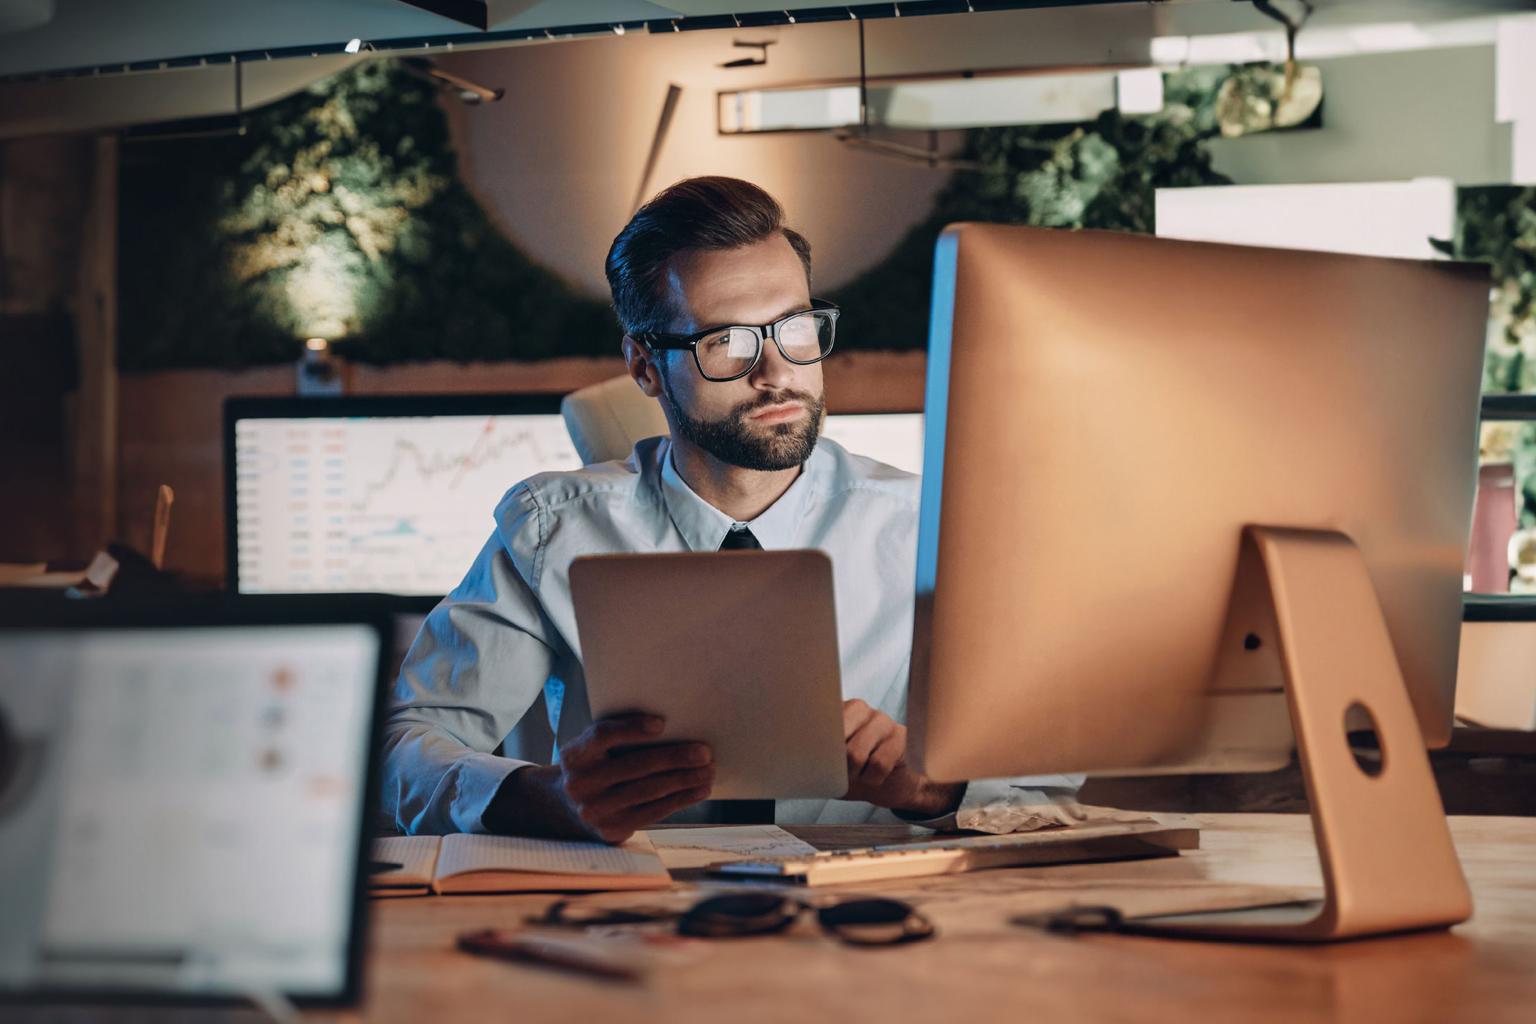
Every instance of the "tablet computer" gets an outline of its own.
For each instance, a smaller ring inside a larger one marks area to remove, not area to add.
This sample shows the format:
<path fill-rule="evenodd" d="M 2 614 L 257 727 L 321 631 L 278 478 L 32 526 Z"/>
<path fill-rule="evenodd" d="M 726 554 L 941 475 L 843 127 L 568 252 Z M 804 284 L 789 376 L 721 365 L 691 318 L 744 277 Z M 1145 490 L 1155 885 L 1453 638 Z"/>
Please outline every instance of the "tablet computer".
<path fill-rule="evenodd" d="M 809 550 L 605 555 L 576 558 L 571 565 L 571 589 L 593 718 L 644 711 L 667 719 L 661 742 L 695 740 L 711 745 L 717 772 L 711 799 L 841 798 L 848 787 L 842 719 L 842 697 L 831 563 L 825 552 Z"/>

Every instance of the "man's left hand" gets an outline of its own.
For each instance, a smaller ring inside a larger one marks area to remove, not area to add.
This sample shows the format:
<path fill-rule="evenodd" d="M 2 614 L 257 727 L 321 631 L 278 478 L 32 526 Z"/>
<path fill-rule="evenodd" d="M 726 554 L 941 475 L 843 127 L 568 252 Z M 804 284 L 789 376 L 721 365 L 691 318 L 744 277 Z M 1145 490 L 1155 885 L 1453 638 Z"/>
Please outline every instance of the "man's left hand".
<path fill-rule="evenodd" d="M 851 700 L 844 703 L 843 713 L 849 787 L 844 799 L 864 801 L 918 818 L 936 818 L 954 811 L 963 798 L 965 783 L 935 783 L 915 771 L 906 761 L 907 728 L 861 700 Z"/>

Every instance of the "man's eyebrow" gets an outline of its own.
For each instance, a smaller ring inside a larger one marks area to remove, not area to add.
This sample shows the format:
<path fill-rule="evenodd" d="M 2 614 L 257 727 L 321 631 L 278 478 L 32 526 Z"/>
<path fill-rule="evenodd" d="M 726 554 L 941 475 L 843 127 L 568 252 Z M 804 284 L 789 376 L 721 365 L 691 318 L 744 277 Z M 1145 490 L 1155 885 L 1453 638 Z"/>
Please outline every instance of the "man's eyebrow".
<path fill-rule="evenodd" d="M 796 313 L 811 311 L 814 307 L 811 303 L 801 304 L 797 303 L 772 317 L 767 323 L 774 323 Z M 748 326 L 738 321 L 716 323 L 708 327 L 701 328 L 700 333 L 704 331 L 711 331 L 732 326 Z"/>
<path fill-rule="evenodd" d="M 769 322 L 775 322 L 796 313 L 810 311 L 813 307 L 809 302 L 805 304 L 796 304 L 787 309 L 776 316 Z"/>

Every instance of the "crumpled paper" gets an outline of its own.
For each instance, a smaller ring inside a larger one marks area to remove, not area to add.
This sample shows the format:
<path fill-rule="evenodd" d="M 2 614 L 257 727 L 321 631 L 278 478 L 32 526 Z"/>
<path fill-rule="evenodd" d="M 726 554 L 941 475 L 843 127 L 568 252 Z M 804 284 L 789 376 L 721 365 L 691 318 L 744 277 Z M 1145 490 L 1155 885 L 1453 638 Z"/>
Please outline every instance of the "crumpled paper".
<path fill-rule="evenodd" d="M 977 806 L 960 810 L 955 817 L 958 829 L 996 834 L 1037 831 L 1042 829 L 1113 823 L 1136 823 L 1156 820 L 1145 813 L 1082 804 L 1069 796 L 1051 797 L 1047 802 L 1018 802 L 1005 798 L 997 798 Z"/>

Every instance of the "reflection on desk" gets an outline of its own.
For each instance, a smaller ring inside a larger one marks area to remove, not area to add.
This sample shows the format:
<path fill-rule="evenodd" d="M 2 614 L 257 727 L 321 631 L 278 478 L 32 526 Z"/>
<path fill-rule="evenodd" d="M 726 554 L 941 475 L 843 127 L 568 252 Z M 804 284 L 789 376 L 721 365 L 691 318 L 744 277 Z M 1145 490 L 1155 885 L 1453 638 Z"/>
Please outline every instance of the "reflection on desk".
<path fill-rule="evenodd" d="M 1530 1021 L 1536 993 L 1536 818 L 1452 818 L 1452 829 L 1477 905 L 1475 918 L 1453 930 L 1310 948 L 1189 942 L 1108 935 L 1065 937 L 1015 927 L 1008 919 L 1084 902 L 1130 907 L 1186 906 L 1200 898 L 1229 899 L 1263 885 L 1301 894 L 1321 885 L 1307 817 L 1302 815 L 1198 815 L 1203 848 L 1169 859 L 1000 870 L 967 875 L 862 884 L 833 892 L 877 893 L 911 901 L 939 927 L 936 941 L 882 950 L 849 949 L 807 927 L 768 937 L 713 941 L 685 968 L 658 972 L 642 985 L 605 982 L 544 967 L 480 960 L 454 952 L 454 937 L 463 930 L 512 924 L 556 898 L 537 895 L 423 899 L 376 904 L 365 1020 L 478 1019 L 490 1005 L 539 1021 L 628 1019 L 638 1015 L 670 1022 L 795 1020 L 999 1019 L 1184 1021 L 1194 1012 L 1211 1021 Z M 873 827 L 795 826 L 788 829 L 823 850 L 898 841 L 908 830 Z"/>

